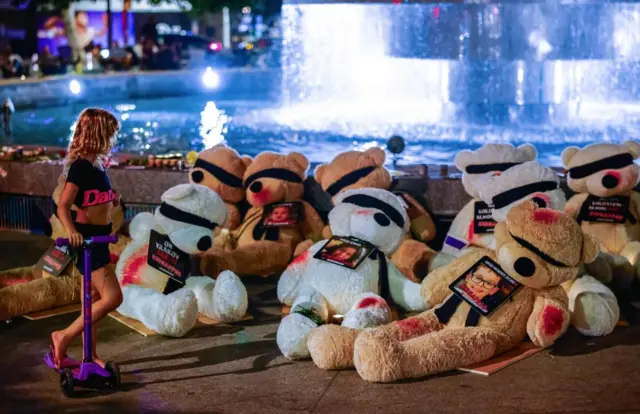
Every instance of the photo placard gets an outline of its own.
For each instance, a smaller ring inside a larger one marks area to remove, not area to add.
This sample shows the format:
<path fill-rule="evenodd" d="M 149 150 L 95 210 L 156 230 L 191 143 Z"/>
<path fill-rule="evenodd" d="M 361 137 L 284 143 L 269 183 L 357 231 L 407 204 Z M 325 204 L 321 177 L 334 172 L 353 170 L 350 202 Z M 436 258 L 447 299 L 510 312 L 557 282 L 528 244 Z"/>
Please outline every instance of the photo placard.
<path fill-rule="evenodd" d="M 265 227 L 285 227 L 297 224 L 302 221 L 303 213 L 303 207 L 301 202 L 285 202 L 281 203 L 275 203 L 265 206 L 263 212 L 262 222 Z"/>
<path fill-rule="evenodd" d="M 626 222 L 629 209 L 630 199 L 628 196 L 602 197 L 589 196 L 581 208 L 578 218 L 579 221 L 615 223 L 621 224 Z"/>
<path fill-rule="evenodd" d="M 152 229 L 150 237 L 147 259 L 147 263 L 152 267 L 167 275 L 176 281 L 184 284 L 191 269 L 191 262 L 190 255 L 176 247 L 167 236 L 163 235 Z"/>
<path fill-rule="evenodd" d="M 75 252 L 73 252 L 70 246 L 58 246 L 54 245 L 49 247 L 39 261 L 37 265 L 40 268 L 45 272 L 53 276 L 59 276 L 62 272 L 75 257 Z"/>
<path fill-rule="evenodd" d="M 473 225 L 475 234 L 484 234 L 493 233 L 495 227 L 497 223 L 492 216 L 493 207 L 481 201 L 476 201 L 474 205 L 474 220 Z"/>
<path fill-rule="evenodd" d="M 512 278 L 494 261 L 488 257 L 484 256 L 470 268 L 454 281 L 449 287 L 454 293 L 466 302 L 470 304 L 472 308 L 484 316 L 488 316 L 513 295 L 520 288 L 521 284 Z"/>
<path fill-rule="evenodd" d="M 369 254 L 373 251 L 374 247 L 368 243 L 354 238 L 347 237 L 333 236 L 314 256 L 314 258 L 344 267 L 352 269 L 356 269 Z"/>

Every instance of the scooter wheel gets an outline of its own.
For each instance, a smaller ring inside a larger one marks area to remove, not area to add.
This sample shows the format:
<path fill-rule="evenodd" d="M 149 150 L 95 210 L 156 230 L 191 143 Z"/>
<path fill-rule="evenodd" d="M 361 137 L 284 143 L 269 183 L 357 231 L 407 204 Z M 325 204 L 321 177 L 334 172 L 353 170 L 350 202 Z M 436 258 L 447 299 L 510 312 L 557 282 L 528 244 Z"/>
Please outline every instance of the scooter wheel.
<path fill-rule="evenodd" d="M 60 385 L 62 393 L 67 397 L 71 398 L 74 394 L 74 381 L 73 377 L 72 372 L 69 368 L 65 368 L 60 374 Z"/>
<path fill-rule="evenodd" d="M 106 363 L 105 368 L 111 375 L 109 382 L 112 388 L 117 389 L 120 387 L 121 383 L 121 378 L 119 368 L 115 362 L 110 361 Z"/>

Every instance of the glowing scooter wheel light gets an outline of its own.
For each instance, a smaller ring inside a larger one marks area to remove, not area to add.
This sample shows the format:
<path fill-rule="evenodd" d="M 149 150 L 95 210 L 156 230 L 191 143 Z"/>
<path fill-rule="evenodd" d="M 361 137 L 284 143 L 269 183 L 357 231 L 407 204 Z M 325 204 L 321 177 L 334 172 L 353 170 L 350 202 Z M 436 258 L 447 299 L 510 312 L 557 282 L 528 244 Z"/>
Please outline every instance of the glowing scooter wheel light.
<path fill-rule="evenodd" d="M 219 86 L 220 82 L 220 78 L 219 74 L 211 69 L 211 67 L 207 67 L 207 68 L 203 75 L 202 76 L 202 81 L 205 87 L 210 88 L 216 88 Z"/>

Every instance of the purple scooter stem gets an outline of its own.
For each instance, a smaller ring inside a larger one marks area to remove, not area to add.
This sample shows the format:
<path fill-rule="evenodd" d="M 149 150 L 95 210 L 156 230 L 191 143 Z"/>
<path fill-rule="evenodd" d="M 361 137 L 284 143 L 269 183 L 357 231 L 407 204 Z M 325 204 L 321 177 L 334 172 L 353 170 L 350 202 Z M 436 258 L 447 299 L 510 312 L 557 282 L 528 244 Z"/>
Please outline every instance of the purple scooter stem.
<path fill-rule="evenodd" d="M 63 365 L 59 371 L 63 371 L 66 368 L 73 367 L 73 380 L 81 382 L 88 380 L 90 376 L 95 375 L 105 378 L 111 377 L 112 373 L 94 362 L 92 358 L 92 320 L 91 281 L 92 271 L 91 267 L 92 263 L 92 246 L 95 244 L 103 244 L 116 243 L 118 239 L 118 235 L 110 235 L 108 236 L 96 236 L 84 240 L 83 244 L 84 254 L 84 264 L 83 287 L 84 294 L 83 301 L 83 313 L 84 327 L 83 338 L 84 340 L 83 359 L 82 363 L 78 367 L 71 358 L 67 358 L 63 361 Z M 58 238 L 55 243 L 58 246 L 62 246 L 69 245 L 69 239 L 63 238 Z M 53 362 L 53 356 L 49 352 L 45 360 L 50 367 L 55 369 L 55 365 Z"/>

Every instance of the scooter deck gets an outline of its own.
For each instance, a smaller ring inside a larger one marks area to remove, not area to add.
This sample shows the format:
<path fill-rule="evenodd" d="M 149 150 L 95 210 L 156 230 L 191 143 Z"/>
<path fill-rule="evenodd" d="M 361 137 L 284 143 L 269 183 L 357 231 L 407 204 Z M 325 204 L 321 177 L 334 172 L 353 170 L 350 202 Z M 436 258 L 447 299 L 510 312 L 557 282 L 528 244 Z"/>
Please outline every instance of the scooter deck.
<path fill-rule="evenodd" d="M 56 367 L 54 363 L 53 354 L 50 352 L 48 352 L 45 357 L 45 361 L 48 367 L 60 373 L 66 368 L 74 369 L 80 367 L 81 363 L 80 361 L 68 356 L 64 358 L 59 368 Z"/>

